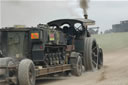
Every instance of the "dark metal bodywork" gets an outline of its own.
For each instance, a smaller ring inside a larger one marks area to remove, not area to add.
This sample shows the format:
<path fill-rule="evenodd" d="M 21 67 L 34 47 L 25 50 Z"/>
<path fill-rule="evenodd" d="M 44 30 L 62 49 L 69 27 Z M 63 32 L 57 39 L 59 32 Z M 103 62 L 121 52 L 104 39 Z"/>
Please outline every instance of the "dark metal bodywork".
<path fill-rule="evenodd" d="M 57 38 L 55 41 L 51 42 L 49 40 L 49 30 L 52 31 L 51 29 L 49 28 L 45 29 L 37 28 L 23 28 L 19 29 L 15 28 L 7 28 L 5 29 L 0 29 L 1 33 L 1 51 L 3 52 L 3 56 L 9 57 L 9 56 L 13 57 L 17 57 L 17 58 L 19 57 L 23 59 L 24 58 L 29 58 L 33 60 L 34 61 L 38 60 L 37 61 L 41 60 L 42 62 L 43 58 L 44 54 L 43 54 L 45 50 L 46 47 L 55 46 L 65 46 L 66 44 L 65 40 L 60 37 L 59 42 L 57 42 Z M 31 33 L 39 33 L 39 39 L 31 39 Z M 59 36 L 64 36 L 60 31 Z M 18 54 L 20 55 L 17 55 L 13 52 L 16 52 L 17 52 L 17 53 Z M 55 31 L 53 31 L 53 32 L 57 32 Z M 14 51 L 12 52 L 10 51 Z M 21 56 L 20 54 L 21 53 Z"/>

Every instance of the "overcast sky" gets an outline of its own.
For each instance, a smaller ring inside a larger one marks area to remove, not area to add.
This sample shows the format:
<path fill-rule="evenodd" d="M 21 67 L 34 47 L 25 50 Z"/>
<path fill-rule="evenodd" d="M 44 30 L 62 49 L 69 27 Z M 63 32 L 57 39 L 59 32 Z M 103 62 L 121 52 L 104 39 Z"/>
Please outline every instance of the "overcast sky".
<path fill-rule="evenodd" d="M 76 18 L 83 17 L 82 11 L 78 5 L 79 5 L 77 1 L 75 0 L 40 0 L 36 1 L 28 0 L 29 1 L 23 0 L 14 0 L 16 1 L 8 0 L 3 0 L 1 3 L 0 9 L 1 19 L 0 17 L 2 27 L 8 26 L 12 26 L 18 24 L 29 26 L 35 26 L 40 23 L 46 23 L 49 21 L 62 18 Z M 112 27 L 112 24 L 116 24 L 123 20 L 127 20 L 128 18 L 128 10 L 127 12 L 128 6 L 128 0 L 91 0 L 89 4 L 88 14 L 90 19 L 92 19 L 96 21 L 96 26 L 98 26 L 102 29 L 100 30 L 103 31 Z"/>

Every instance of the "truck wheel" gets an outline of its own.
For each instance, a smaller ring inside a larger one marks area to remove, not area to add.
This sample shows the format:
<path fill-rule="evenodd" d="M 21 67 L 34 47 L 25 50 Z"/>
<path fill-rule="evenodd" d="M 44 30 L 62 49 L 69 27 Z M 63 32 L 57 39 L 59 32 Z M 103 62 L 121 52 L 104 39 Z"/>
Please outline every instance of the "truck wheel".
<path fill-rule="evenodd" d="M 102 69 L 101 68 L 103 65 L 103 52 L 102 48 L 99 48 L 99 55 L 98 62 L 99 66 L 98 64 L 98 69 Z"/>
<path fill-rule="evenodd" d="M 71 57 L 70 62 L 71 60 L 72 70 L 72 74 L 76 76 L 81 76 L 82 74 L 82 61 L 81 56 L 77 53 L 73 52 L 75 53 L 74 57 Z"/>
<path fill-rule="evenodd" d="M 92 70 L 93 71 L 97 69 L 98 69 L 98 49 L 96 40 L 93 38 L 89 38 L 87 39 L 86 40 L 86 48 L 85 46 L 86 50 L 85 55 L 86 66 L 87 70 Z"/>
<path fill-rule="evenodd" d="M 35 85 L 35 83 L 36 77 L 35 79 L 36 75 L 35 72 L 35 68 L 34 64 L 31 60 L 27 59 L 23 60 L 22 60 L 19 65 L 18 74 L 19 85 Z"/>
<path fill-rule="evenodd" d="M 16 63 L 14 59 L 10 57 L 5 57 L 7 58 L 0 58 L 0 68 L 1 66 L 4 67 L 15 67 Z M 5 80 L 10 77 L 10 78 L 14 76 L 15 76 L 14 70 L 11 70 L 7 68 L 5 69 L 0 69 L 0 78 L 1 76 L 0 80 L 3 79 L 1 80 Z M 10 85 L 17 85 L 17 81 L 12 81 L 10 82 L 5 83 L 7 84 L 3 83 L 2 84 L 3 85 L 7 85 L 5 84 Z M 0 84 L 1 85 L 1 83 Z"/>
<path fill-rule="evenodd" d="M 10 66 L 11 68 L 11 66 L 15 66 L 15 64 L 13 58 L 12 58 L 6 57 L 8 58 L 0 58 L 0 68 L 2 66 L 6 67 Z M 9 70 L 7 69 L 0 69 L 0 75 L 4 75 L 9 77 Z"/>

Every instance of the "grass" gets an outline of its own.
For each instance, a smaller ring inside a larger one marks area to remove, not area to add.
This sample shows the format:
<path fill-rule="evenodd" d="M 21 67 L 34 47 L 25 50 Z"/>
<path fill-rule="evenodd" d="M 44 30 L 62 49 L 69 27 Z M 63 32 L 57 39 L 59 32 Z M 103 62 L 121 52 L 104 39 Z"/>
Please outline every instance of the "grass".
<path fill-rule="evenodd" d="M 128 32 L 124 32 L 126 33 L 115 33 L 107 34 L 97 35 L 93 35 L 94 39 L 95 37 L 97 41 L 98 42 L 100 47 L 103 48 L 104 51 L 107 52 L 115 51 L 123 48 L 127 48 L 128 46 Z"/>

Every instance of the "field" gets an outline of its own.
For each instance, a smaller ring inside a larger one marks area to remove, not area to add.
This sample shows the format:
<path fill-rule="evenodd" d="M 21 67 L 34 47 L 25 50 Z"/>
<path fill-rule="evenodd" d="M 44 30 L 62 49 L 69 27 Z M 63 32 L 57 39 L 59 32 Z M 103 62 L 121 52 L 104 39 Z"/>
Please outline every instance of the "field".
<path fill-rule="evenodd" d="M 101 46 L 103 48 L 104 52 L 108 52 L 106 53 L 116 51 L 123 48 L 127 48 L 128 46 L 128 32 L 124 33 L 113 33 L 109 34 L 97 35 L 93 35 L 93 38 L 94 36 L 99 44 L 99 46 Z"/>

